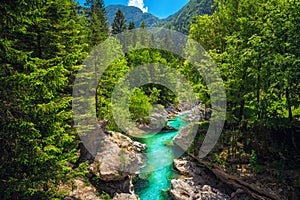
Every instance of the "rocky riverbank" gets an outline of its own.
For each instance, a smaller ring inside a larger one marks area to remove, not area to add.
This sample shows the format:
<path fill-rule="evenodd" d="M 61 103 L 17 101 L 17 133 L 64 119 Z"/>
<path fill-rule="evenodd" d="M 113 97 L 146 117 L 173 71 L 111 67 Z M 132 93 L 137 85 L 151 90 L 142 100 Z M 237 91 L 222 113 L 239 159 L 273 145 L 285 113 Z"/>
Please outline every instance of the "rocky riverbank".
<path fill-rule="evenodd" d="M 132 181 L 136 173 L 144 164 L 145 156 L 144 152 L 147 147 L 146 145 L 132 140 L 132 139 L 120 133 L 116 132 L 107 131 L 102 121 L 99 125 L 103 131 L 95 158 L 87 151 L 83 145 L 81 145 L 81 154 L 78 162 L 89 161 L 89 172 L 85 179 L 75 178 L 74 183 L 75 187 L 71 188 L 66 186 L 61 187 L 70 192 L 65 199 L 101 199 L 98 194 L 107 194 L 115 200 L 131 199 L 134 200 L 139 199 L 134 192 Z"/>
<path fill-rule="evenodd" d="M 211 174 L 197 163 L 191 159 L 191 158 L 188 157 L 184 158 L 174 159 L 174 168 L 178 170 L 182 176 L 179 178 L 171 180 L 171 185 L 170 194 L 174 200 L 181 200 L 204 199 L 219 199 L 225 200 L 230 198 L 226 191 L 226 188 L 222 188 L 222 191 L 219 190 L 220 186 L 218 182 L 215 177 L 211 177 Z"/>
<path fill-rule="evenodd" d="M 174 200 L 205 199 L 220 199 L 241 200 L 239 199 L 248 200 L 253 200 L 260 199 L 267 200 L 271 199 L 280 200 L 289 199 L 289 195 L 290 189 L 287 185 L 275 183 L 275 180 L 268 179 L 268 177 L 263 177 L 259 180 L 254 177 L 247 177 L 247 182 L 235 176 L 230 175 L 213 165 L 210 170 L 207 164 L 203 165 L 189 156 L 184 158 L 176 159 L 174 161 L 174 168 L 180 171 L 181 177 L 171 181 L 171 187 L 170 194 Z"/>
<path fill-rule="evenodd" d="M 210 117 L 210 110 L 205 108 L 205 106 L 201 104 L 199 104 L 194 106 L 193 107 L 185 105 L 176 105 L 164 108 L 161 106 L 156 106 L 153 110 L 149 117 L 149 123 L 147 124 L 140 124 L 136 127 L 141 130 L 141 133 L 137 133 L 135 134 L 142 134 L 143 131 L 149 133 L 163 132 L 172 131 L 176 131 L 176 129 L 170 126 L 168 126 L 168 120 L 170 120 L 176 116 L 180 113 L 185 114 L 188 116 L 183 119 L 188 122 L 201 121 L 205 119 L 209 119 Z M 134 135 L 135 133 L 131 133 Z"/>
<path fill-rule="evenodd" d="M 65 199 L 100 199 L 104 197 L 98 194 L 104 194 L 108 195 L 115 200 L 130 199 L 135 200 L 140 198 L 135 193 L 132 183 L 132 179 L 136 176 L 136 172 L 145 164 L 145 155 L 146 145 L 132 140 L 132 139 L 120 133 L 109 131 L 106 128 L 107 121 L 101 121 L 98 126 L 103 132 L 99 138 L 97 132 L 93 133 L 100 143 L 97 152 L 92 156 L 82 144 L 81 149 L 79 163 L 86 161 L 89 161 L 89 173 L 87 174 L 87 178 L 74 178 L 74 188 L 68 188 L 69 194 Z M 160 129 L 160 132 L 177 130 L 166 123 L 185 108 L 178 108 L 176 109 L 170 108 L 160 109 L 150 115 L 150 119 L 151 123 L 148 125 L 142 125 L 137 128 L 144 129 L 148 129 L 148 132 L 156 129 Z M 176 188 L 186 188 L 188 194 L 192 191 L 197 191 L 199 187 L 197 182 L 194 183 L 192 179 L 187 178 L 186 180 L 176 180 L 172 181 L 172 185 L 173 189 L 171 195 L 176 199 L 175 197 L 180 197 L 182 193 L 176 193 Z M 223 194 L 207 185 L 202 185 L 206 187 L 201 187 L 204 197 L 207 193 L 211 198 L 214 193 L 221 196 Z M 195 118 L 199 118 L 199 111 L 201 114 L 201 119 L 205 117 L 203 109 L 198 106 L 192 110 L 187 112 Z M 198 197 L 196 193 L 195 194 L 191 193 L 191 196 Z M 191 184 L 191 188 L 185 187 Z"/>
<path fill-rule="evenodd" d="M 205 120 L 210 117 L 209 113 L 199 107 L 194 111 L 187 111 L 185 120 L 190 122 L 189 125 L 181 129 L 179 133 L 172 139 L 174 144 L 185 150 L 189 149 L 188 154 L 197 160 L 194 160 L 189 157 L 182 159 L 178 159 L 174 160 L 174 167 L 184 176 L 172 181 L 172 187 L 170 191 L 171 196 L 175 199 L 222 199 L 227 198 L 232 199 L 277 199 L 275 200 L 299 199 L 299 187 L 292 187 L 299 184 L 297 180 L 298 174 L 296 170 L 283 171 L 283 165 L 287 159 L 279 152 L 279 158 L 281 161 L 275 159 L 269 163 L 257 162 L 253 165 L 253 156 L 256 160 L 256 154 L 246 154 L 244 150 L 239 150 L 240 155 L 230 159 L 229 152 L 230 148 L 222 144 L 216 145 L 215 152 L 219 151 L 221 154 L 212 153 L 204 159 L 200 159 L 197 157 L 204 138 L 206 133 L 206 126 L 208 122 L 203 123 L 201 129 L 197 128 L 198 123 L 192 123 L 197 116 L 201 120 Z M 239 148 L 243 148 L 243 144 L 238 142 L 237 144 Z M 275 167 L 280 163 L 282 167 Z M 250 161 L 252 158 L 252 164 Z M 222 196 L 224 194 L 226 198 Z"/>
<path fill-rule="evenodd" d="M 127 177 L 136 173 L 144 164 L 145 156 L 143 152 L 146 150 L 146 145 L 138 142 L 134 141 L 128 137 L 120 133 L 116 132 L 109 132 L 102 140 L 98 151 L 93 163 L 90 165 L 90 169 L 93 174 L 97 176 L 104 181 L 110 181 L 123 180 Z"/>
<path fill-rule="evenodd" d="M 149 116 L 149 123 L 145 124 L 140 124 L 136 127 L 139 128 L 139 129 L 148 133 L 154 133 L 164 131 L 173 131 L 177 129 L 175 129 L 167 124 L 169 119 L 171 119 L 175 117 L 178 113 L 179 111 L 180 110 L 169 107 L 167 108 L 163 108 L 163 106 L 155 106 Z"/>

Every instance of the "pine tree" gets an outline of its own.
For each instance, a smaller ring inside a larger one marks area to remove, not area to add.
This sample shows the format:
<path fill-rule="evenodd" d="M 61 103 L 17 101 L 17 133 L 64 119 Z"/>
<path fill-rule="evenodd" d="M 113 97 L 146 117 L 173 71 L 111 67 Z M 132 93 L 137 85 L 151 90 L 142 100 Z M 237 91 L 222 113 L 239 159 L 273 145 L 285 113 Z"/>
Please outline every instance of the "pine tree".
<path fill-rule="evenodd" d="M 144 21 L 142 21 L 140 25 L 139 33 L 140 45 L 145 45 L 149 44 L 149 37 L 148 33 L 146 29 L 146 25 Z"/>
<path fill-rule="evenodd" d="M 89 43 L 91 47 L 91 48 L 95 46 L 106 39 L 108 36 L 108 29 L 107 27 L 108 25 L 106 17 L 106 13 L 103 0 L 86 0 L 85 6 L 87 6 L 86 11 L 88 22 L 89 32 L 90 30 L 89 37 Z"/>
<path fill-rule="evenodd" d="M 132 21 L 129 23 L 128 30 L 132 30 L 136 28 L 134 22 Z"/>
<path fill-rule="evenodd" d="M 123 12 L 119 9 L 118 9 L 115 16 L 114 20 L 112 24 L 112 34 L 118 34 L 122 32 L 127 29 L 125 16 L 124 16 Z"/>
<path fill-rule="evenodd" d="M 140 25 L 141 30 L 142 29 L 145 29 L 146 28 L 146 24 L 145 21 L 142 21 Z"/>
<path fill-rule="evenodd" d="M 1 12 L 0 16 L 1 24 L 0 43 L 1 52 L 0 63 L 0 79 L 1 83 L 0 90 L 0 110 L 1 114 L 0 119 L 0 145 L 4 150 L 1 157 L 0 176 L 1 181 L 0 186 L 0 199 L 47 199 L 53 197 L 58 183 L 67 180 L 67 175 L 72 169 L 66 165 L 76 149 L 75 133 L 71 127 L 72 115 L 70 108 L 71 98 L 70 86 L 72 82 L 74 72 L 86 54 L 83 50 L 87 44 L 82 43 L 84 28 L 81 23 L 82 19 L 76 12 L 77 5 L 73 2 L 68 0 L 52 0 L 45 3 L 38 0 L 34 0 L 27 3 L 20 1 L 12 3 L 6 1 L 0 5 Z M 5 181 L 5 187 L 1 186 Z"/>

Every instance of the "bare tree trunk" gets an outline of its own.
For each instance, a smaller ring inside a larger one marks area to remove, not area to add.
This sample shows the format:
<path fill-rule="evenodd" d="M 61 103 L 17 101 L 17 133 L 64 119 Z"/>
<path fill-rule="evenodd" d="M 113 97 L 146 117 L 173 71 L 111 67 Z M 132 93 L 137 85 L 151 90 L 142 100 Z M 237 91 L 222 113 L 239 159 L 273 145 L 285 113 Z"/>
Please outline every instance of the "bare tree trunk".
<path fill-rule="evenodd" d="M 293 117 L 291 106 L 290 97 L 289 93 L 289 89 L 287 86 L 286 90 L 286 94 L 285 92 L 286 96 L 287 104 L 288 113 L 288 117 L 291 122 Z"/>

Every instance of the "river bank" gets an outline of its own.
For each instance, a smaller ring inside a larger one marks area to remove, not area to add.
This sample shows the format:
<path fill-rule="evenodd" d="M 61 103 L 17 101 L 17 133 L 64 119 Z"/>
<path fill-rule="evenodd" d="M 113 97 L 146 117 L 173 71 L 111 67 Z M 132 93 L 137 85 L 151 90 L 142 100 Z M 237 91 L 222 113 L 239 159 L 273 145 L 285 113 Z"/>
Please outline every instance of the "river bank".
<path fill-rule="evenodd" d="M 90 160 L 88 181 L 80 179 L 74 179 L 77 189 L 72 189 L 69 197 L 74 197 L 84 199 L 92 198 L 106 199 L 104 195 L 115 200 L 129 199 L 138 200 L 160 200 L 162 199 L 167 200 L 171 199 L 178 200 L 201 199 L 231 199 L 235 200 L 242 199 L 248 200 L 249 199 L 290 199 L 291 193 L 295 190 L 287 183 L 278 183 L 278 180 L 266 174 L 256 173 L 252 170 L 249 162 L 250 156 L 246 155 L 242 165 L 232 163 L 231 167 L 226 163 L 226 167 L 223 166 L 224 163 L 216 159 L 217 151 L 222 150 L 220 144 L 217 144 L 214 150 L 204 159 L 198 159 L 196 155 L 198 151 L 192 146 L 199 145 L 199 135 L 196 136 L 191 148 L 187 148 L 187 153 L 176 145 L 174 141 L 184 138 L 193 124 L 193 118 L 200 117 L 201 120 L 205 120 L 205 114 L 196 111 L 202 111 L 201 107 L 191 111 L 181 112 L 176 112 L 176 117 L 172 114 L 173 118 L 167 118 L 167 125 L 174 128 L 168 131 L 162 131 L 156 134 L 149 134 L 142 138 L 130 138 L 120 133 L 108 131 L 101 126 L 105 133 L 102 143 L 102 147 L 95 158 Z M 205 134 L 200 126 L 200 134 Z M 294 193 L 294 198 L 297 199 L 297 193 Z M 91 158 L 85 154 L 86 160 Z M 80 153 L 84 156 L 84 150 Z M 202 125 L 208 123 L 204 121 Z M 102 194 L 99 198 L 98 193 Z"/>
<path fill-rule="evenodd" d="M 223 167 L 224 162 L 219 159 L 215 151 L 221 150 L 219 143 L 210 154 L 204 159 L 197 159 L 197 149 L 189 148 L 187 153 L 191 156 L 175 158 L 174 161 L 174 168 L 169 166 L 168 169 L 173 171 L 173 180 L 168 175 L 169 184 L 165 185 L 170 187 L 167 195 L 166 192 L 158 193 L 153 191 L 148 193 L 143 190 L 139 191 L 141 195 L 142 199 L 173 199 L 177 200 L 202 199 L 231 199 L 235 200 L 242 199 L 248 200 L 249 199 L 273 199 L 278 200 L 297 199 L 297 195 L 296 188 L 292 187 L 292 184 L 285 181 L 289 179 L 294 180 L 296 179 L 291 177 L 295 173 L 291 171 L 290 175 L 286 174 L 283 182 L 280 182 L 276 176 L 260 172 L 257 164 L 254 163 L 255 159 L 254 154 L 244 154 L 232 164 L 232 169 L 228 164 L 225 163 L 227 167 Z M 178 141 L 185 137 L 187 132 L 192 128 L 192 119 L 196 117 L 197 112 L 188 111 L 184 113 L 189 116 L 182 117 L 189 125 L 181 127 L 179 131 L 174 135 L 172 141 Z M 272 171 L 276 174 L 284 173 L 282 171 L 271 168 L 264 168 L 265 172 Z M 152 179 L 154 180 L 144 183 L 144 190 L 150 187 L 151 183 L 155 183 L 158 179 Z M 196 141 L 192 146 L 199 143 L 199 135 L 196 135 Z M 200 119 L 205 119 L 205 116 L 200 114 Z M 164 187 L 162 191 L 166 191 L 168 187 Z M 203 121 L 204 127 L 207 122 Z M 201 129 L 200 126 L 200 133 L 203 134 Z M 151 179 L 153 174 L 149 174 Z"/>
<path fill-rule="evenodd" d="M 202 187 L 208 185 L 212 188 L 222 191 L 231 199 L 253 199 L 298 200 L 300 196 L 299 189 L 299 168 L 296 167 L 300 157 L 292 151 L 289 155 L 284 155 L 280 150 L 269 152 L 269 149 L 273 148 L 274 144 L 271 145 L 261 153 L 256 147 L 261 144 L 255 140 L 248 144 L 240 138 L 236 145 L 233 141 L 226 143 L 227 137 L 230 139 L 237 137 L 236 133 L 229 130 L 225 126 L 223 136 L 209 155 L 202 159 L 198 157 L 200 148 L 208 126 L 208 122 L 202 121 L 198 129 L 197 134 L 192 144 L 188 149 L 187 153 L 189 157 L 178 160 L 174 160 L 174 166 L 182 175 L 187 177 L 172 180 L 171 196 L 175 199 L 188 199 L 193 196 L 202 194 Z M 181 129 L 175 139 L 182 138 L 194 127 L 191 123 L 190 125 Z M 204 182 L 202 177 L 207 177 L 202 171 L 209 171 L 210 176 L 214 178 L 218 182 L 214 183 Z M 247 130 L 242 130 L 242 136 L 251 133 L 251 129 Z M 290 161 L 287 156 L 293 157 L 295 159 Z M 189 185 L 189 189 L 183 189 L 185 185 Z M 265 156 L 269 156 L 266 160 Z"/>
<path fill-rule="evenodd" d="M 176 131 L 171 131 L 158 133 L 154 135 L 148 135 L 148 137 L 144 138 L 140 141 L 146 144 L 147 146 L 146 154 L 147 158 L 146 166 L 139 172 L 139 178 L 135 184 L 135 191 L 139 196 L 141 200 L 147 200 L 149 199 L 154 200 L 165 199 L 169 199 L 168 189 L 170 189 L 171 179 L 177 177 L 177 172 L 173 168 L 173 159 L 184 152 L 178 149 L 174 149 L 172 145 L 172 140 L 178 133 L 179 129 L 187 125 L 188 123 L 181 120 L 181 117 L 176 117 L 167 123 L 176 129 Z"/>
<path fill-rule="evenodd" d="M 172 195 L 168 192 L 171 187 L 171 180 L 179 176 L 178 172 L 173 166 L 173 160 L 183 155 L 186 151 L 173 144 L 173 140 L 178 136 L 179 132 L 186 128 L 192 121 L 204 120 L 207 116 L 205 108 L 200 105 L 198 105 L 187 111 L 185 107 L 174 109 L 166 109 L 162 112 L 157 113 L 153 116 L 164 116 L 168 123 L 166 125 L 174 128 L 174 130 L 168 131 L 163 130 L 154 135 L 150 134 L 138 141 L 147 144 L 146 156 L 147 156 L 147 165 L 142 169 L 138 175 L 140 179 L 135 184 L 135 189 L 140 198 L 146 200 L 172 199 Z M 157 120 L 159 117 L 156 117 Z"/>
<path fill-rule="evenodd" d="M 289 194 L 292 188 L 285 184 L 281 184 L 267 176 L 253 177 L 242 178 L 231 174 L 222 169 L 215 164 L 211 165 L 205 161 L 200 161 L 189 156 L 188 156 L 174 160 L 174 168 L 179 171 L 182 176 L 171 181 L 171 188 L 170 193 L 173 199 L 177 200 L 200 199 L 228 199 L 237 200 L 241 199 L 246 200 L 264 199 L 265 200 L 274 199 L 279 200 L 292 199 Z"/>

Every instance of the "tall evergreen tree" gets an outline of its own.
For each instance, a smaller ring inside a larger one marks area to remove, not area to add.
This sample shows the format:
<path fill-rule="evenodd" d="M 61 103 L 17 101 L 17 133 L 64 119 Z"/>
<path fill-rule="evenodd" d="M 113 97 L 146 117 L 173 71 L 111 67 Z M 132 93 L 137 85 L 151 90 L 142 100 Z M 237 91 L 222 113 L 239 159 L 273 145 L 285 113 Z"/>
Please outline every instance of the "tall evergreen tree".
<path fill-rule="evenodd" d="M 128 30 L 131 30 L 136 28 L 134 22 L 132 21 L 130 21 L 128 28 Z"/>
<path fill-rule="evenodd" d="M 123 12 L 119 9 L 118 9 L 115 16 L 114 20 L 112 24 L 112 34 L 118 34 L 122 32 L 127 29 L 125 16 L 124 16 Z"/>
<path fill-rule="evenodd" d="M 107 25 L 108 25 L 106 17 L 106 13 L 103 0 L 86 0 L 85 6 L 87 6 L 86 11 L 87 9 L 87 13 L 88 25 L 89 35 L 88 39 L 89 41 L 90 49 L 96 46 L 106 39 L 108 36 L 108 30 Z M 96 106 L 98 103 L 98 94 L 97 92 L 95 98 L 96 102 Z M 96 107 L 96 111 L 98 112 L 98 107 Z"/>
<path fill-rule="evenodd" d="M 145 45 L 149 44 L 149 37 L 148 33 L 146 29 L 146 24 L 143 20 L 140 25 L 139 33 L 140 45 Z"/>
<path fill-rule="evenodd" d="M 1 24 L 0 43 L 1 52 L 0 63 L 0 79 L 1 83 L 0 90 L 0 127 L 0 145 L 4 150 L 0 159 L 0 181 L 1 199 L 48 199 L 55 195 L 57 185 L 67 179 L 67 175 L 72 169 L 66 164 L 76 149 L 75 134 L 71 127 L 70 86 L 72 82 L 74 70 L 85 55 L 83 49 L 86 45 L 82 43 L 83 33 L 82 18 L 77 15 L 75 10 L 77 6 L 74 2 L 67 0 L 51 0 L 46 3 L 36 0 L 26 3 L 19 1 L 6 1 L 1 3 Z"/>
<path fill-rule="evenodd" d="M 146 28 L 146 24 L 145 21 L 142 21 L 140 25 L 141 30 L 142 29 L 145 29 Z"/>
<path fill-rule="evenodd" d="M 89 32 L 90 30 L 89 39 L 89 43 L 91 47 L 91 48 L 96 45 L 105 40 L 108 36 L 108 25 L 106 17 L 106 13 L 104 4 L 103 0 L 86 0 L 85 6 L 87 6 L 86 11 L 87 16 L 88 20 Z"/>

